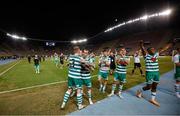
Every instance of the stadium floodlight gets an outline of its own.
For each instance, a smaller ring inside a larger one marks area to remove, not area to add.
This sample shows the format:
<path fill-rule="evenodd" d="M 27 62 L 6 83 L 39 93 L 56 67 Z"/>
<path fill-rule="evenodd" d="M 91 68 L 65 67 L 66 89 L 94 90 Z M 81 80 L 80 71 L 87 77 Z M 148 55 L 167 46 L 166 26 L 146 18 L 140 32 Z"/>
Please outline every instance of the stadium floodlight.
<path fill-rule="evenodd" d="M 12 35 L 8 33 L 6 35 L 10 37 Z"/>
<path fill-rule="evenodd" d="M 122 25 L 121 26 L 125 25 L 127 23 L 124 22 L 120 24 Z"/>
<path fill-rule="evenodd" d="M 139 18 L 142 20 L 147 20 L 148 19 L 148 15 L 145 15 Z"/>
<path fill-rule="evenodd" d="M 16 35 L 11 35 L 12 38 L 16 39 L 20 39 L 20 37 Z"/>
<path fill-rule="evenodd" d="M 161 12 L 148 15 L 148 14 L 145 15 L 141 17 L 133 19 L 134 20 L 130 20 L 124 23 L 119 24 L 109 28 L 104 31 L 104 32 L 108 32 L 120 27 L 123 25 L 129 24 L 139 21 L 144 20 L 145 21 L 150 18 L 161 16 L 167 16 L 171 14 L 172 10 L 170 9 L 166 9 L 168 10 L 165 10 Z"/>
<path fill-rule="evenodd" d="M 87 42 L 87 39 L 83 39 L 83 42 Z"/>
<path fill-rule="evenodd" d="M 156 14 L 152 14 L 148 16 L 148 18 L 152 18 L 158 16 L 158 13 L 154 13 Z"/>
<path fill-rule="evenodd" d="M 70 42 L 74 44 L 86 42 L 88 40 L 86 39 L 80 39 L 78 40 L 74 40 Z"/>
<path fill-rule="evenodd" d="M 137 18 L 132 21 L 134 22 L 139 21 L 141 19 Z"/>
<path fill-rule="evenodd" d="M 133 22 L 133 20 L 130 20 L 125 23 L 128 24 L 129 24 Z"/>
<path fill-rule="evenodd" d="M 78 41 L 75 40 L 71 41 L 71 43 L 76 44 L 77 42 Z"/>
<path fill-rule="evenodd" d="M 170 15 L 172 11 L 171 9 L 168 9 L 164 11 L 159 13 L 159 16 L 163 16 Z"/>
<path fill-rule="evenodd" d="M 27 40 L 27 38 L 26 37 L 22 37 L 22 40 Z"/>
<path fill-rule="evenodd" d="M 79 40 L 76 42 L 80 43 L 84 41 L 83 40 Z"/>
<path fill-rule="evenodd" d="M 126 24 L 126 22 L 122 22 L 124 23 L 121 23 L 117 25 L 106 30 L 104 32 L 112 31 L 114 29 L 122 26 Z"/>
<path fill-rule="evenodd" d="M 19 35 L 11 34 L 7 33 L 6 35 L 14 39 L 27 40 L 27 38 L 18 36 Z"/>

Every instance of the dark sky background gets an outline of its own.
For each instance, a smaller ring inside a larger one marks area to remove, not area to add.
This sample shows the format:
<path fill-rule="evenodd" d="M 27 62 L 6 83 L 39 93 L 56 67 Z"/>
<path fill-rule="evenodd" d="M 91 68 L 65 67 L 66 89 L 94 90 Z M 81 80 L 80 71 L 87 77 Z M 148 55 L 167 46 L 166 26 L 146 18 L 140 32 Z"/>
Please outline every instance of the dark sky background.
<path fill-rule="evenodd" d="M 174 8 L 177 12 L 180 2 L 177 0 L 121 0 L 115 2 L 110 0 L 106 2 L 106 1 L 97 2 L 99 1 L 97 0 L 94 3 L 90 0 L 84 0 L 84 2 L 73 1 L 65 2 L 52 2 L 55 0 L 47 0 L 50 2 L 41 1 L 37 2 L 38 0 L 34 1 L 30 0 L 18 1 L 9 1 L 0 3 L 0 28 L 5 30 L 11 33 L 16 33 L 21 35 L 25 35 L 26 37 L 42 39 L 61 40 L 70 40 L 78 38 L 87 37 L 91 37 L 98 33 L 103 31 L 109 27 L 116 24 L 115 19 L 117 18 L 119 22 L 126 21 L 129 19 L 135 18 L 143 15 L 146 13 L 153 13 L 161 11 L 167 7 Z M 176 19 L 173 21 L 172 25 L 177 26 L 179 19 L 179 14 L 174 14 Z"/>

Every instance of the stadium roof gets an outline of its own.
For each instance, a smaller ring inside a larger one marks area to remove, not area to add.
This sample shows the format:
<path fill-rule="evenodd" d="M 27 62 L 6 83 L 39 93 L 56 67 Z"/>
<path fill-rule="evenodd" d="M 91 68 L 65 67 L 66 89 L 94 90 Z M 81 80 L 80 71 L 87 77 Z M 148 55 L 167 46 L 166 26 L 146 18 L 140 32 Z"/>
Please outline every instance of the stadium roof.
<path fill-rule="evenodd" d="M 1 16 L 0 21 L 0 28 L 4 29 L 10 33 L 19 33 L 20 35 L 27 36 L 31 38 L 37 38 L 57 40 L 72 40 L 79 37 L 84 38 L 92 37 L 93 36 L 100 32 L 102 32 L 109 27 L 118 24 L 119 22 L 126 21 L 132 18 L 136 18 L 137 17 L 145 14 L 148 12 L 149 14 L 169 8 L 178 8 L 179 2 L 174 0 L 157 0 L 153 1 L 149 0 L 143 1 L 135 1 L 127 0 L 120 3 L 118 2 L 105 2 L 107 1 L 99 2 L 91 2 L 90 0 L 82 2 L 72 1 L 68 3 L 50 2 L 40 1 L 42 2 L 33 1 L 29 2 L 25 1 L 21 2 L 13 1 L 6 3 L 1 3 L 1 6 L 5 6 L 0 8 L 0 12 Z M 174 21 L 174 22 L 179 20 L 179 14 Z"/>

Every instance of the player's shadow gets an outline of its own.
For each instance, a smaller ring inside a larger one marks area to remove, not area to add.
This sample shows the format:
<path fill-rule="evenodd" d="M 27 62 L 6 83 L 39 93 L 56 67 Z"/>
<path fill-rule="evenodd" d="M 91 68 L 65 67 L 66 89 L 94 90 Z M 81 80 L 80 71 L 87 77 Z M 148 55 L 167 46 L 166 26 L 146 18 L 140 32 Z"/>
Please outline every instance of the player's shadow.
<path fill-rule="evenodd" d="M 145 83 L 141 84 L 132 88 L 128 89 L 124 91 L 125 93 L 131 95 L 132 96 L 136 96 L 136 93 L 138 89 L 142 88 L 145 84 L 143 84 Z"/>
<path fill-rule="evenodd" d="M 157 90 L 167 94 L 175 96 L 174 92 L 175 94 L 175 92 L 161 87 L 158 87 Z"/>

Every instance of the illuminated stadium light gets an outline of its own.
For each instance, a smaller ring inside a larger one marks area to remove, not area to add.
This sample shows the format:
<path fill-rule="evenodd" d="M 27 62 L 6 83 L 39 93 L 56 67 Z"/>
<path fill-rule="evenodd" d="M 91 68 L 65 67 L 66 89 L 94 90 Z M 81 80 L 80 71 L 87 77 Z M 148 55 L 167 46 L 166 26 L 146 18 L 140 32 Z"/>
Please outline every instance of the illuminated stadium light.
<path fill-rule="evenodd" d="M 76 42 L 80 43 L 84 41 L 83 40 L 79 40 Z"/>
<path fill-rule="evenodd" d="M 171 14 L 171 9 L 167 9 L 169 10 L 166 10 L 162 12 L 159 13 L 159 16 L 165 16 Z"/>
<path fill-rule="evenodd" d="M 75 40 L 71 41 L 71 43 L 76 44 L 77 42 L 78 41 Z"/>
<path fill-rule="evenodd" d="M 133 20 L 130 20 L 125 23 L 127 24 L 133 23 Z"/>
<path fill-rule="evenodd" d="M 136 19 L 134 19 L 133 22 L 139 21 L 141 19 L 138 18 Z"/>
<path fill-rule="evenodd" d="M 86 42 L 88 40 L 86 39 L 81 39 L 79 40 L 74 40 L 70 42 L 74 44 Z"/>
<path fill-rule="evenodd" d="M 20 39 L 20 37 L 16 35 L 12 35 L 11 37 L 15 39 Z"/>
<path fill-rule="evenodd" d="M 11 34 L 7 33 L 6 35 L 14 39 L 27 40 L 27 38 L 18 36 L 19 35 Z"/>
<path fill-rule="evenodd" d="M 22 37 L 22 40 L 27 40 L 27 38 L 26 37 Z"/>
<path fill-rule="evenodd" d="M 125 22 L 120 24 L 119 23 L 118 27 L 125 25 Z"/>
<path fill-rule="evenodd" d="M 148 19 L 148 15 L 145 15 L 139 18 L 142 20 L 147 20 Z"/>
<path fill-rule="evenodd" d="M 8 33 L 5 35 L 10 36 L 12 35 Z"/>
<path fill-rule="evenodd" d="M 171 14 L 172 10 L 170 9 L 166 9 L 168 10 L 165 10 L 161 12 L 148 15 L 148 14 L 145 15 L 141 17 L 131 20 L 128 21 L 124 23 L 119 23 L 121 24 L 116 25 L 105 30 L 104 32 L 108 32 L 120 27 L 124 25 L 133 23 L 138 21 L 145 20 L 149 19 L 150 18 L 161 16 L 167 16 Z"/>
<path fill-rule="evenodd" d="M 154 13 L 156 14 L 149 15 L 148 18 L 150 18 L 158 16 L 158 13 Z"/>
<path fill-rule="evenodd" d="M 88 39 L 83 39 L 83 42 L 86 42 L 87 40 Z"/>

